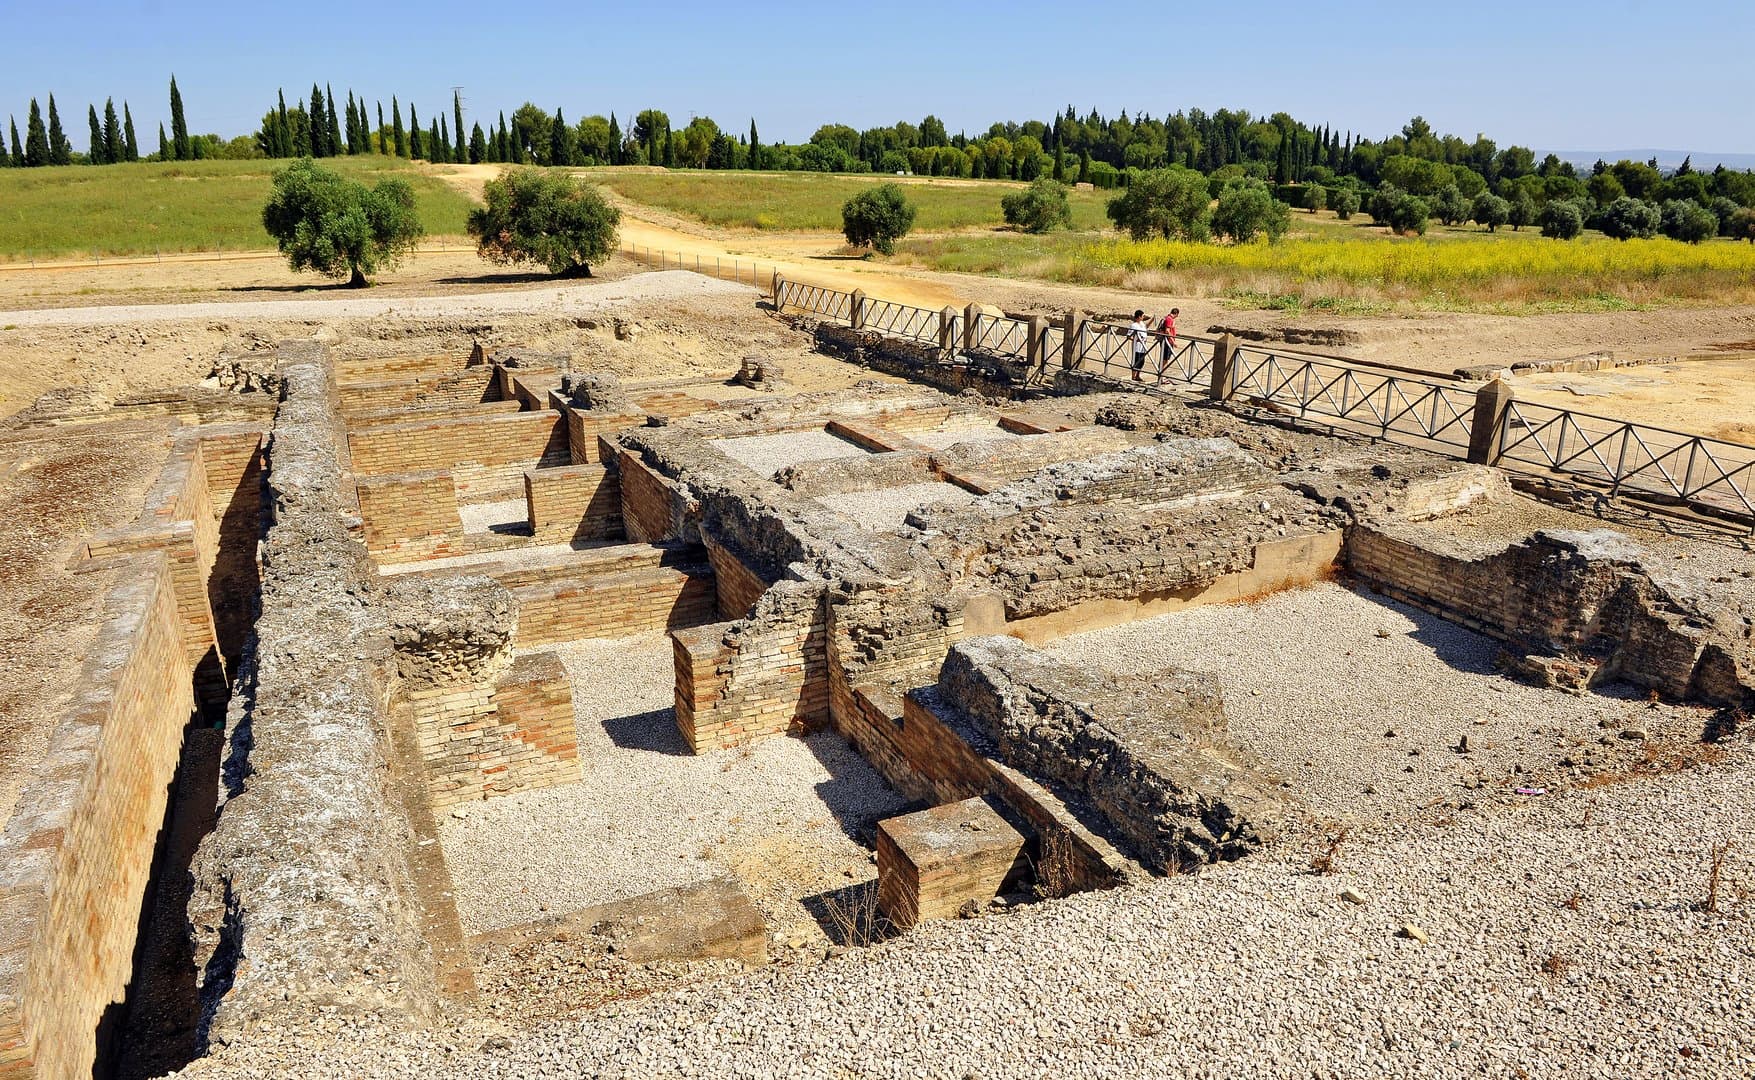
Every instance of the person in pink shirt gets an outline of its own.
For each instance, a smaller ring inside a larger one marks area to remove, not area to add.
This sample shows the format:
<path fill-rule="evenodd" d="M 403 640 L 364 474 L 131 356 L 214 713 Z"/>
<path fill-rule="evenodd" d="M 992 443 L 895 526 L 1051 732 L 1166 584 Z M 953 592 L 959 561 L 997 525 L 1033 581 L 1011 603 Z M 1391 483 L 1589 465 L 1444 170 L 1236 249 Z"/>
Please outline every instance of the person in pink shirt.
<path fill-rule="evenodd" d="M 1166 367 L 1173 359 L 1176 349 L 1176 339 L 1177 335 L 1176 320 L 1180 313 L 1180 308 L 1172 308 L 1170 312 L 1164 316 L 1158 328 L 1163 337 L 1163 363 Z"/>

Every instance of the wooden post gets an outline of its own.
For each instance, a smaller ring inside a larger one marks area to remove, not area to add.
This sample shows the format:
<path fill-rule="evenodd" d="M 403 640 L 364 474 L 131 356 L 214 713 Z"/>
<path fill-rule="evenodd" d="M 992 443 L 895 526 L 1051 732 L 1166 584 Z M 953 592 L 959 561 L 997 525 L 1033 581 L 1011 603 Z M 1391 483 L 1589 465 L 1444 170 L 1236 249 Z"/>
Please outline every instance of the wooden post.
<path fill-rule="evenodd" d="M 1236 338 L 1232 335 L 1226 334 L 1221 336 L 1215 344 L 1211 368 L 1211 377 L 1209 389 L 1209 397 L 1216 401 L 1228 400 L 1231 395 L 1236 349 Z"/>
<path fill-rule="evenodd" d="M 1026 358 L 1028 366 L 1033 373 L 1043 371 L 1046 363 L 1043 342 L 1048 319 L 1040 315 L 1033 315 L 1025 322 L 1028 336 Z"/>
<path fill-rule="evenodd" d="M 1512 389 L 1502 380 L 1496 379 L 1477 390 L 1472 422 L 1467 462 L 1488 465 L 1497 464 L 1503 442 L 1502 435 L 1505 416 L 1513 397 Z"/>
<path fill-rule="evenodd" d="M 1076 312 L 1068 310 L 1063 321 L 1064 334 L 1061 363 L 1064 370 L 1075 370 L 1080 364 L 1080 352 L 1086 319 Z"/>
<path fill-rule="evenodd" d="M 854 330 L 863 330 L 865 319 L 864 310 L 866 295 L 862 289 L 857 289 L 851 294 L 850 309 L 850 327 Z"/>
<path fill-rule="evenodd" d="M 977 303 L 970 303 L 965 310 L 963 341 L 963 348 L 966 353 L 974 350 L 979 335 L 978 322 L 980 307 Z"/>
<path fill-rule="evenodd" d="M 955 307 L 946 305 L 940 312 L 939 341 L 939 348 L 948 355 L 957 352 L 958 343 L 955 331 L 958 311 Z"/>
<path fill-rule="evenodd" d="M 776 311 L 782 310 L 781 299 L 781 295 L 783 280 L 780 273 L 777 269 L 772 272 L 772 301 Z"/>

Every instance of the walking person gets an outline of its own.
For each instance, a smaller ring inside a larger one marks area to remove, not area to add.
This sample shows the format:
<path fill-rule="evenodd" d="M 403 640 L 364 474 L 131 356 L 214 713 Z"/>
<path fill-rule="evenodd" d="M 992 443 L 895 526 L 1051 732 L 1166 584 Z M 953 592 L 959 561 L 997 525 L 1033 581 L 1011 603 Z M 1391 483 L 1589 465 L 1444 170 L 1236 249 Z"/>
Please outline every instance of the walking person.
<path fill-rule="evenodd" d="M 1163 362 L 1160 369 L 1167 369 L 1172 361 L 1176 351 L 1176 339 L 1177 335 L 1176 320 L 1180 313 L 1179 308 L 1172 308 L 1168 314 L 1163 317 L 1158 330 L 1163 336 Z"/>
<path fill-rule="evenodd" d="M 1129 336 L 1132 341 L 1132 380 L 1139 383 L 1149 349 L 1150 325 L 1143 310 L 1136 310 L 1129 328 Z"/>

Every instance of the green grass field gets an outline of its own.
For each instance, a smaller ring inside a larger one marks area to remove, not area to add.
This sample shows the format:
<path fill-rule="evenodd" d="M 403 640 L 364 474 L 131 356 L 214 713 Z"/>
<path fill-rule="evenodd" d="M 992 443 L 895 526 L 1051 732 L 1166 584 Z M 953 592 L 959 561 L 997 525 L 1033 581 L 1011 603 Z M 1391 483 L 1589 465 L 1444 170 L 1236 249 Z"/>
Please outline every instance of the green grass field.
<path fill-rule="evenodd" d="M 667 173 L 613 169 L 586 170 L 585 176 L 633 201 L 667 210 L 714 226 L 768 230 L 819 230 L 837 232 L 841 229 L 841 207 L 848 198 L 878 182 L 897 179 L 918 209 L 914 230 L 928 232 L 1003 226 L 1000 199 L 1025 185 L 990 181 L 790 173 L 679 170 Z M 1099 192 L 1074 191 L 1070 200 L 1075 229 L 1098 229 L 1106 223 L 1105 199 Z"/>
<path fill-rule="evenodd" d="M 258 219 L 270 189 L 272 172 L 286 162 L 258 161 L 202 161 L 0 170 L 0 259 L 12 261 L 73 257 L 145 255 L 189 251 L 246 250 L 274 247 Z M 385 176 L 402 176 L 414 186 L 422 221 L 429 235 L 462 235 L 470 201 L 454 188 L 394 159 L 374 157 L 324 159 L 323 165 L 370 184 Z"/>

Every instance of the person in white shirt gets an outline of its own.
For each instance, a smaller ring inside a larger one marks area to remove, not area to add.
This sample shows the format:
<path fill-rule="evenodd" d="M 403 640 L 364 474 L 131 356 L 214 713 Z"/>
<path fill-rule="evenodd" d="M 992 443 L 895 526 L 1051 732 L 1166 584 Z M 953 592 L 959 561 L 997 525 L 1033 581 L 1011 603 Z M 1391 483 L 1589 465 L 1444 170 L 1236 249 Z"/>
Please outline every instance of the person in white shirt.
<path fill-rule="evenodd" d="M 1132 380 L 1138 382 L 1141 378 L 1150 346 L 1150 325 L 1143 310 L 1136 310 L 1129 328 L 1129 336 L 1132 342 Z"/>

